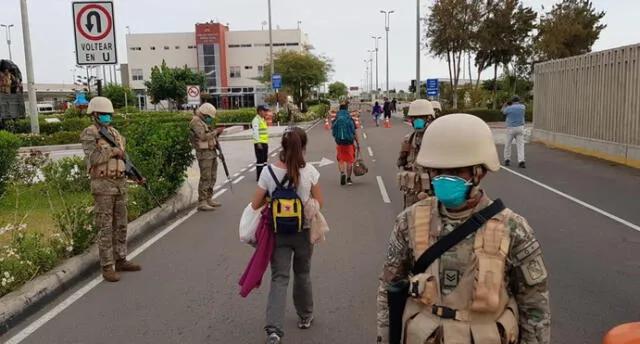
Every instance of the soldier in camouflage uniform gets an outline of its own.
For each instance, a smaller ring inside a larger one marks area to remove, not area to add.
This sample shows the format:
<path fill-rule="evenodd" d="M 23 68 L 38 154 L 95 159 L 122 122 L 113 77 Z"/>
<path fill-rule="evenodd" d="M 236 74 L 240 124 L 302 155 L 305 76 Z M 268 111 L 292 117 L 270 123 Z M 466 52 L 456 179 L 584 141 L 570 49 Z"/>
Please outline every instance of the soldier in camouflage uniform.
<path fill-rule="evenodd" d="M 404 209 L 425 198 L 429 188 L 428 179 L 423 168 L 415 163 L 417 155 L 420 149 L 424 133 L 427 127 L 435 118 L 434 110 L 429 100 L 419 99 L 411 103 L 409 109 L 408 116 L 412 121 L 414 132 L 405 136 L 397 162 L 398 167 L 403 171 L 398 174 L 398 184 L 400 188 L 404 193 Z"/>
<path fill-rule="evenodd" d="M 212 211 L 221 206 L 219 202 L 212 200 L 213 189 L 217 179 L 217 161 L 216 140 L 223 129 L 213 130 L 210 125 L 212 123 L 217 111 L 213 105 L 209 103 L 203 103 L 196 111 L 190 123 L 190 141 L 193 148 L 195 150 L 200 172 L 200 176 L 198 190 L 198 211 Z"/>
<path fill-rule="evenodd" d="M 416 163 L 425 166 L 430 176 L 435 196 L 421 201 L 401 213 L 397 218 L 391 235 L 386 258 L 379 280 L 377 303 L 377 343 L 389 343 L 389 311 L 387 297 L 389 283 L 408 278 L 412 281 L 419 281 L 421 294 L 407 298 L 403 319 L 403 344 L 446 344 L 450 343 L 499 344 L 505 343 L 534 344 L 550 344 L 550 317 L 548 277 L 539 243 L 526 219 L 506 208 L 486 222 L 482 227 L 435 260 L 424 273 L 409 277 L 412 266 L 423 252 L 466 220 L 474 213 L 487 207 L 493 202 L 479 184 L 489 170 L 493 172 L 500 170 L 500 163 L 490 128 L 477 117 L 465 114 L 452 114 L 434 121 L 425 132 Z M 453 311 L 449 315 L 442 310 Z"/>
<path fill-rule="evenodd" d="M 94 119 L 94 123 L 82 132 L 81 139 L 85 157 L 85 162 L 91 181 L 91 191 L 95 201 L 94 210 L 94 222 L 99 231 L 98 246 L 103 278 L 110 282 L 117 282 L 120 278 L 118 271 L 137 271 L 141 269 L 140 265 L 127 261 L 127 187 L 124 158 L 125 138 L 110 124 L 114 110 L 110 100 L 103 97 L 94 97 L 89 103 L 87 111 Z M 121 148 L 112 147 L 100 134 L 100 128 L 106 128 Z"/>
<path fill-rule="evenodd" d="M 435 118 L 437 118 L 441 116 L 442 114 L 442 108 L 440 102 L 436 101 L 431 101 L 431 103 L 433 107 L 435 114 Z"/>

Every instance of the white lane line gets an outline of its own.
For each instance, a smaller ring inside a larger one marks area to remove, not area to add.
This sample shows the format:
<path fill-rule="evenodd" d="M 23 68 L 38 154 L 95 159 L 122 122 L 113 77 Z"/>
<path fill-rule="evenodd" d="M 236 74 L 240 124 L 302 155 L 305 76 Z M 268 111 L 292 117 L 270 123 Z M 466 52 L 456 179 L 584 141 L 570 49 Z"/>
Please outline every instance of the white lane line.
<path fill-rule="evenodd" d="M 278 155 L 278 154 L 277 150 L 276 152 L 274 152 L 269 156 L 274 157 Z"/>
<path fill-rule="evenodd" d="M 241 176 L 232 182 L 233 184 L 237 184 L 245 178 L 245 176 Z"/>
<path fill-rule="evenodd" d="M 257 167 L 255 166 L 254 166 L 248 171 L 252 172 L 256 171 Z"/>
<path fill-rule="evenodd" d="M 505 170 L 536 185 L 537 185 L 562 197 L 593 211 L 598 213 L 639 232 L 640 232 L 640 226 L 623 219 L 603 210 L 592 205 L 567 194 L 531 178 L 508 168 L 503 167 L 501 168 Z"/>
<path fill-rule="evenodd" d="M 248 168 L 244 168 L 240 170 L 240 173 L 242 173 L 246 172 Z"/>
<path fill-rule="evenodd" d="M 240 175 L 239 171 L 237 174 L 236 172 L 233 176 L 232 174 L 231 180 L 232 179 L 238 176 L 239 175 Z"/>
<path fill-rule="evenodd" d="M 366 147 L 368 148 L 368 152 L 370 156 L 371 157 L 375 156 L 374 155 L 371 147 L 369 146 L 370 147 Z"/>
<path fill-rule="evenodd" d="M 85 295 L 103 281 L 103 277 L 99 276 L 85 285 L 53 308 L 7 341 L 4 344 L 18 344 L 37 331 L 37 330 Z M 188 219 L 197 213 L 196 208 L 188 213 L 185 217 L 179 219 L 168 227 L 143 244 L 131 253 L 128 256 L 132 259 L 134 258 L 165 236 Z M 219 194 L 223 193 L 227 189 L 223 189 Z"/>
<path fill-rule="evenodd" d="M 380 191 L 384 202 L 387 203 L 391 203 L 391 201 L 388 194 L 382 178 L 381 176 L 377 176 L 377 180 Z"/>
<path fill-rule="evenodd" d="M 363 130 L 363 135 L 364 139 L 367 139 L 367 135 Z"/>
<path fill-rule="evenodd" d="M 225 189 L 223 189 L 219 191 L 212 196 L 213 199 L 216 199 L 227 191 L 226 187 Z"/>

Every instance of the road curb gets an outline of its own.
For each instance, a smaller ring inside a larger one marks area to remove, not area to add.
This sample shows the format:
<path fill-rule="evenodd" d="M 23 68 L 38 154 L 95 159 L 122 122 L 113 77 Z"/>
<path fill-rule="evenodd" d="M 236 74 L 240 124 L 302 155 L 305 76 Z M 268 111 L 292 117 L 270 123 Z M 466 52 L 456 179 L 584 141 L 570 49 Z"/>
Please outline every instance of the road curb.
<path fill-rule="evenodd" d="M 50 271 L 25 284 L 18 290 L 8 294 L 1 298 L 0 313 L 0 335 L 4 334 L 58 296 L 72 288 L 77 282 L 99 270 L 98 247 L 94 244 L 87 252 L 69 259 Z M 160 208 L 156 208 L 148 212 L 129 224 L 127 239 L 129 243 L 136 242 L 146 235 L 172 219 L 180 212 L 196 204 L 197 200 L 197 189 L 186 181 L 175 195 Z"/>

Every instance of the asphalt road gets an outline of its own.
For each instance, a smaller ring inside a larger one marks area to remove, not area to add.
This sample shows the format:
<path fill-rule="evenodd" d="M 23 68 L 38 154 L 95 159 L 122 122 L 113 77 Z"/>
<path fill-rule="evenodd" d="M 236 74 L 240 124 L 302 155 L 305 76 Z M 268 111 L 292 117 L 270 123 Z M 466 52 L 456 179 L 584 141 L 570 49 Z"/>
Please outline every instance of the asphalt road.
<path fill-rule="evenodd" d="M 60 312 L 24 339 L 23 343 L 260 343 L 264 340 L 264 315 L 270 275 L 266 274 L 261 287 L 244 299 L 239 296 L 237 282 L 252 254 L 252 249 L 238 241 L 237 228 L 240 215 L 255 188 L 254 172 L 246 171 L 247 177 L 221 195 L 222 210 L 212 213 L 198 213 L 185 220 L 134 259 L 144 267 L 143 272 L 126 274 L 118 284 L 100 283 Z M 537 233 L 549 269 L 552 303 L 552 337 L 554 343 L 600 343 L 606 331 L 617 324 L 640 320 L 640 234 L 637 227 L 640 222 L 636 197 L 640 193 L 639 172 L 532 144 L 527 146 L 528 168 L 512 170 L 547 186 L 541 186 L 505 170 L 488 177 L 484 184 L 489 196 L 502 198 L 508 206 L 526 217 Z M 375 128 L 365 121 L 367 139 L 363 141 L 363 152 L 369 167 L 369 175 L 355 179 L 352 187 L 340 187 L 336 164 L 320 167 L 320 183 L 326 198 L 325 215 L 331 227 L 327 242 L 318 245 L 314 253 L 312 269 L 316 319 L 311 330 L 301 331 L 296 328 L 296 316 L 289 297 L 284 341 L 288 343 L 372 343 L 375 339 L 375 296 L 378 276 L 394 217 L 401 209 L 401 195 L 395 185 L 395 161 L 401 138 L 410 128 L 393 118 L 393 128 Z M 335 161 L 335 148 L 328 132 L 319 125 L 311 131 L 307 161 L 319 161 L 324 157 Z M 85 284 L 83 283 L 0 339 L 6 342 Z M 554 188 L 587 203 L 586 207 L 547 189 Z M 388 193 L 388 204 L 380 188 L 381 181 Z"/>

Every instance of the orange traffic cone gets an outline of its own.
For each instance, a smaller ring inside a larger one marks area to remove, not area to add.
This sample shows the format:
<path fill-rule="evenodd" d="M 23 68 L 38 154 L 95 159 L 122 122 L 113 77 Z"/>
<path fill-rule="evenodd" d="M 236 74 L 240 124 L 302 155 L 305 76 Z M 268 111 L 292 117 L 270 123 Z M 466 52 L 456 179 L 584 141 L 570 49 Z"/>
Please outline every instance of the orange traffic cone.
<path fill-rule="evenodd" d="M 603 340 L 603 344 L 640 344 L 640 322 L 636 322 L 634 323 L 629 323 L 620 325 L 610 330 L 606 335 Z"/>
<path fill-rule="evenodd" d="M 385 128 L 391 128 L 391 125 L 388 117 L 387 119 L 386 117 L 385 122 Z"/>
<path fill-rule="evenodd" d="M 330 129 L 328 118 L 325 118 L 325 129 L 328 130 Z"/>

